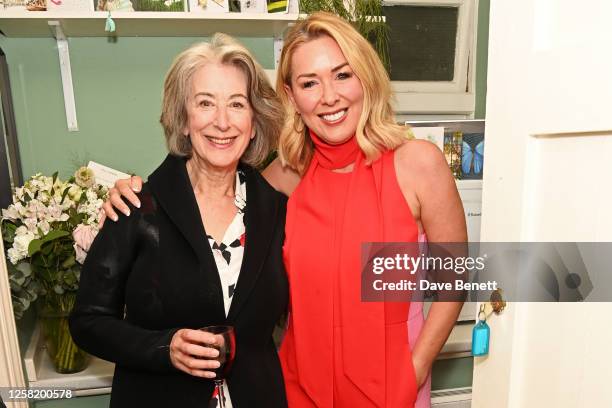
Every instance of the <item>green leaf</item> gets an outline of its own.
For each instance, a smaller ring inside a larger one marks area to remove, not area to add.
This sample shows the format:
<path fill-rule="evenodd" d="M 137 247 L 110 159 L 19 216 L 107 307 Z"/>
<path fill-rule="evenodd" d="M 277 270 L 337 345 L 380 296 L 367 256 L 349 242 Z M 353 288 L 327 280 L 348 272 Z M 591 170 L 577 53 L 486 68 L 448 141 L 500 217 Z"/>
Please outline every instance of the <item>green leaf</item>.
<path fill-rule="evenodd" d="M 20 271 L 16 270 L 15 272 L 11 274 L 10 279 L 11 282 L 14 282 L 13 281 L 21 285 L 25 282 L 26 276 Z"/>
<path fill-rule="evenodd" d="M 10 284 L 10 288 L 12 292 L 17 293 L 20 291 L 21 291 L 21 286 L 23 282 L 20 283 L 20 282 L 13 280 L 12 280 L 8 283 Z"/>
<path fill-rule="evenodd" d="M 6 220 L 2 222 L 2 226 L 3 238 L 7 243 L 13 243 L 16 232 L 17 226 L 13 223 Z"/>
<path fill-rule="evenodd" d="M 22 298 L 23 311 L 27 310 L 29 307 L 31 303 L 32 302 L 28 299 L 24 298 L 23 300 Z"/>
<path fill-rule="evenodd" d="M 34 296 L 35 297 L 43 290 L 42 285 L 37 281 L 32 281 L 29 286 L 30 291 Z"/>
<path fill-rule="evenodd" d="M 40 256 L 33 256 L 31 259 L 31 265 L 37 270 L 41 268 L 45 269 L 44 268 L 46 265 L 45 261 L 46 261 L 44 257 Z"/>
<path fill-rule="evenodd" d="M 60 204 L 64 204 L 63 203 L 66 197 L 67 196 L 70 189 L 70 187 L 66 187 L 62 193 L 62 195 L 61 199 Z"/>
<path fill-rule="evenodd" d="M 28 255 L 31 256 L 35 254 L 40 251 L 43 244 L 65 237 L 70 235 L 70 233 L 66 231 L 60 230 L 51 230 L 47 235 L 40 239 L 36 239 L 31 241 L 28 249 Z"/>
<path fill-rule="evenodd" d="M 50 243 L 44 243 L 41 247 L 41 253 L 45 256 L 46 256 L 50 255 L 53 249 L 53 245 Z"/>
<path fill-rule="evenodd" d="M 9 278 L 16 274 L 19 274 L 20 272 L 17 268 L 17 266 L 12 264 L 11 262 L 7 262 L 6 264 Z"/>
<path fill-rule="evenodd" d="M 25 277 L 27 277 L 31 276 L 32 272 L 31 266 L 29 263 L 25 262 L 20 262 L 15 266 L 17 270 L 21 272 Z"/>
<path fill-rule="evenodd" d="M 54 174 L 53 172 L 52 178 L 52 182 L 54 185 L 58 177 L 58 173 L 57 170 Z"/>
<path fill-rule="evenodd" d="M 61 268 L 69 268 L 76 264 L 76 260 L 74 255 L 71 255 L 71 256 L 64 260 L 61 265 Z"/>
<path fill-rule="evenodd" d="M 28 247 L 28 255 L 31 256 L 39 252 L 43 242 L 42 239 L 35 239 L 30 242 L 30 243 Z"/>
<path fill-rule="evenodd" d="M 75 275 L 73 274 L 66 274 L 64 280 L 65 284 L 69 286 L 72 286 L 77 283 L 77 280 Z"/>
<path fill-rule="evenodd" d="M 18 304 L 13 303 L 13 309 L 15 317 L 15 319 L 19 320 L 23 317 L 24 311 L 20 305 Z"/>

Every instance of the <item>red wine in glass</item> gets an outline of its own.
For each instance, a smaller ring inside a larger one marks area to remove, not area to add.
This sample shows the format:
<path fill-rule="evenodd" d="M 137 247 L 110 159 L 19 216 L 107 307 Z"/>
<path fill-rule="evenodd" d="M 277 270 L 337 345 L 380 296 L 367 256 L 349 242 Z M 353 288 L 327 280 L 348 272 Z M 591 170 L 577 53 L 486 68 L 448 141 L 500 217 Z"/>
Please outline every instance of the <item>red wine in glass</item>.
<path fill-rule="evenodd" d="M 214 343 L 206 344 L 207 347 L 211 347 L 217 349 L 219 352 L 219 356 L 215 359 L 220 363 L 220 367 L 214 370 L 216 376 L 214 380 L 216 392 L 219 399 L 219 408 L 225 408 L 224 381 L 225 377 L 231 368 L 235 355 L 235 351 L 236 345 L 234 328 L 231 326 L 210 326 L 202 328 L 199 330 L 213 334 L 215 339 Z"/>

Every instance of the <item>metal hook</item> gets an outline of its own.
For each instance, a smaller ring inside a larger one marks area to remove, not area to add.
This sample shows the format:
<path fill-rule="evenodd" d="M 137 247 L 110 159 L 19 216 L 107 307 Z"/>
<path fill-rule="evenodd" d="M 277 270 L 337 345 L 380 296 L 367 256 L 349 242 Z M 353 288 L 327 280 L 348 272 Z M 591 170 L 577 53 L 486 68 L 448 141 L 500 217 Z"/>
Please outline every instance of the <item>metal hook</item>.
<path fill-rule="evenodd" d="M 502 289 L 496 289 L 491 293 L 490 300 L 491 305 L 494 313 L 498 315 L 504 310 L 507 304 L 505 300 L 503 300 L 502 293 Z"/>
<path fill-rule="evenodd" d="M 480 305 L 480 309 L 478 315 L 478 320 L 487 322 L 486 321 L 487 316 L 485 310 L 486 307 L 484 303 L 483 303 Z M 483 316 L 481 319 L 481 315 Z"/>
<path fill-rule="evenodd" d="M 479 311 L 477 316 L 479 321 L 484 321 L 494 313 L 497 315 L 501 314 L 507 305 L 507 301 L 503 300 L 502 293 L 504 292 L 500 289 L 497 289 L 491 293 L 490 300 L 489 302 L 483 302 L 480 304 Z"/>

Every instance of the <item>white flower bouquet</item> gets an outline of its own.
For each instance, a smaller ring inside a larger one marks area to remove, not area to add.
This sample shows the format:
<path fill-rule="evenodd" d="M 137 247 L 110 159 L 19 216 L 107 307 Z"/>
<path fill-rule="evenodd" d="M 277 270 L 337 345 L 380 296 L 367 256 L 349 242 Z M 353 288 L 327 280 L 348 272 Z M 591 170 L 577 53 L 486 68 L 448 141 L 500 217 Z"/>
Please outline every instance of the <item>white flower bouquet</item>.
<path fill-rule="evenodd" d="M 14 312 L 17 318 L 21 318 L 23 314 L 37 298 L 41 298 L 39 314 L 68 315 L 74 303 L 80 275 L 80 266 L 84 261 L 88 250 L 98 231 L 101 214 L 100 210 L 107 194 L 106 187 L 96 184 L 92 170 L 82 166 L 69 181 L 61 181 L 56 174 L 50 177 L 39 174 L 34 175 L 21 187 L 14 189 L 13 204 L 2 210 L 2 235 L 5 245 Z M 60 354 L 55 364 L 58 372 L 70 372 L 75 362 L 74 350 L 69 350 L 76 347 L 70 338 L 65 317 L 61 324 L 66 324 L 65 328 L 52 327 L 56 332 L 53 344 L 47 346 Z"/>

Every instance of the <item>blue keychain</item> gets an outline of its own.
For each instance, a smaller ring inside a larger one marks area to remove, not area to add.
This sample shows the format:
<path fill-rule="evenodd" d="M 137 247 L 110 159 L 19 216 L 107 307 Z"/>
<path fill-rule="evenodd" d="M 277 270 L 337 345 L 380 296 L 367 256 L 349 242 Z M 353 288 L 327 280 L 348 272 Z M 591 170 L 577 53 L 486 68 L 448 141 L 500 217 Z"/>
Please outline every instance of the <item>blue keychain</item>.
<path fill-rule="evenodd" d="M 472 336 L 472 356 L 484 356 L 488 354 L 489 350 L 490 328 L 486 322 L 485 304 L 482 304 L 479 311 L 478 316 L 478 323 L 474 326 Z"/>
<path fill-rule="evenodd" d="M 115 23 L 111 17 L 111 13 L 109 10 L 108 15 L 105 24 L 105 31 L 108 32 L 115 32 L 116 28 Z"/>

